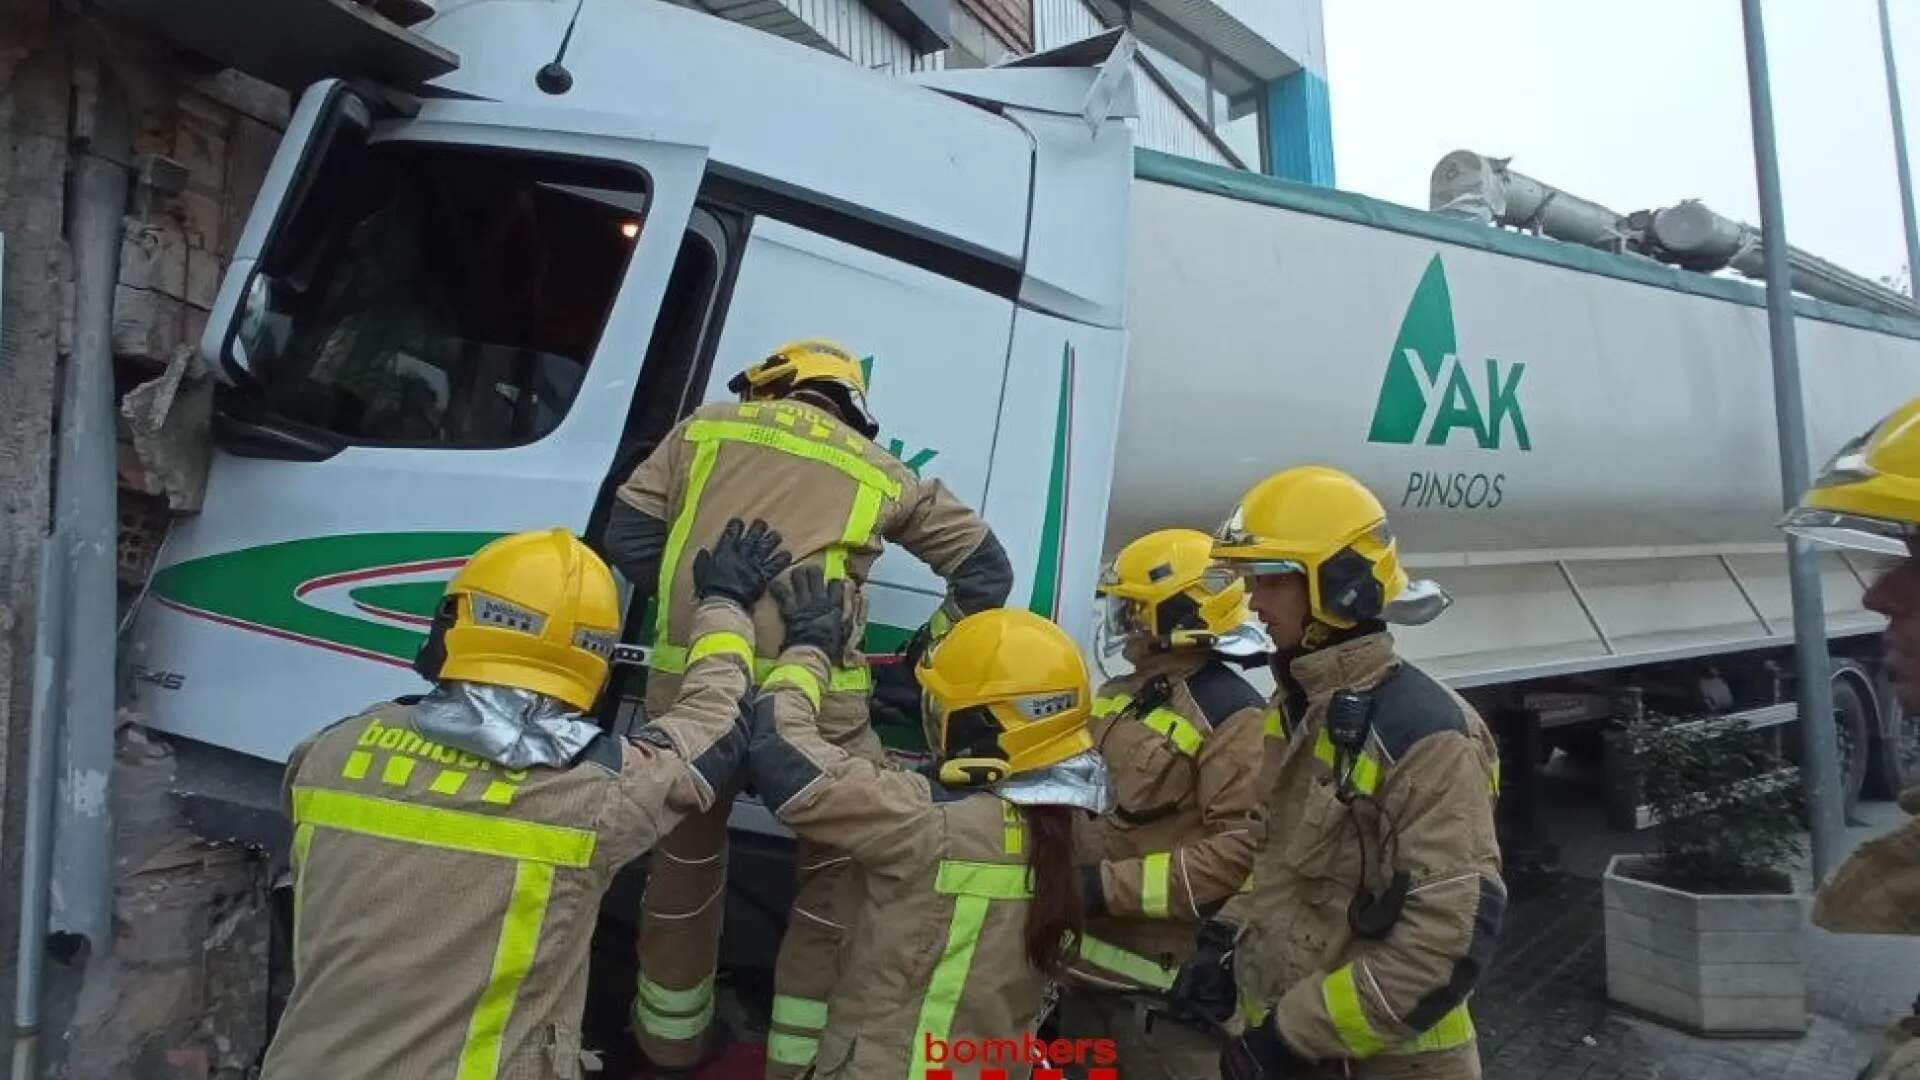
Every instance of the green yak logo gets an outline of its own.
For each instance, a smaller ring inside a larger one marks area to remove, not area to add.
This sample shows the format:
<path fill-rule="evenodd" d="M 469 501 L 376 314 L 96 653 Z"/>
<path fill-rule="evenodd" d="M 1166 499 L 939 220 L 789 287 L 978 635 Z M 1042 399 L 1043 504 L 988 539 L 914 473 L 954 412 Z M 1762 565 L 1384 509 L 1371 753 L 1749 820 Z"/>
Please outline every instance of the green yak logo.
<path fill-rule="evenodd" d="M 1388 444 L 1446 446 L 1457 431 L 1469 432 L 1479 449 L 1501 449 L 1508 434 L 1520 451 L 1531 451 L 1531 442 L 1518 395 L 1525 364 L 1487 358 L 1478 369 L 1462 361 L 1458 354 L 1450 295 L 1441 260 L 1436 254 L 1428 266 L 1411 299 L 1390 355 L 1367 441 Z"/>

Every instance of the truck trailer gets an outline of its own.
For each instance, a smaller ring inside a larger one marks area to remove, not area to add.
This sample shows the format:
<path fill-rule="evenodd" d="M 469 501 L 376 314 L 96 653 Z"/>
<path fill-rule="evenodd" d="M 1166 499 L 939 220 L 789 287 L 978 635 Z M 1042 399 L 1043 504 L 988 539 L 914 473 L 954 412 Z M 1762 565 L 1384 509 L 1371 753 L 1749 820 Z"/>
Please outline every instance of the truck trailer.
<path fill-rule="evenodd" d="M 1355 473 L 1383 499 L 1407 561 L 1456 597 L 1443 619 L 1399 632 L 1406 653 L 1475 701 L 1524 768 L 1554 749 L 1604 759 L 1626 719 L 1738 714 L 1762 726 L 1796 721 L 1764 294 L 1753 285 L 1135 149 L 1129 130 L 1131 40 L 1118 32 L 998 67 L 889 76 L 666 3 L 447 2 L 417 32 L 461 57 L 458 69 L 417 87 L 330 79 L 304 92 L 222 283 L 201 350 L 221 378 L 205 509 L 172 527 L 126 651 L 137 710 L 180 745 L 182 796 L 198 829 L 284 851 L 277 771 L 298 740 L 370 703 L 423 689 L 410 665 L 446 580 L 483 543 L 506 532 L 560 524 L 597 537 L 614 487 L 675 423 L 780 341 L 817 335 L 849 343 L 865 358 L 883 446 L 983 510 L 1014 561 L 1014 602 L 1058 620 L 1092 648 L 1094 583 L 1109 553 L 1154 527 L 1215 527 L 1247 485 L 1289 464 L 1328 463 Z M 1861 593 L 1875 568 L 1858 556 L 1822 555 L 1844 784 L 1850 798 L 1920 782 L 1920 729 L 1888 693 Z M 1813 452 L 1828 453 L 1920 386 L 1920 321 L 1798 299 Z M 730 956 L 767 964 L 789 882 L 783 830 L 749 798 L 737 804 Z M 882 663 L 931 615 L 942 589 L 926 568 L 895 552 L 875 565 L 867 649 Z M 1623 825 L 1642 824 L 1629 762 L 1611 761 L 1607 790 Z M 639 652 L 649 623 L 636 599 L 625 638 Z M 911 752 L 918 728 L 900 723 L 882 735 Z"/>

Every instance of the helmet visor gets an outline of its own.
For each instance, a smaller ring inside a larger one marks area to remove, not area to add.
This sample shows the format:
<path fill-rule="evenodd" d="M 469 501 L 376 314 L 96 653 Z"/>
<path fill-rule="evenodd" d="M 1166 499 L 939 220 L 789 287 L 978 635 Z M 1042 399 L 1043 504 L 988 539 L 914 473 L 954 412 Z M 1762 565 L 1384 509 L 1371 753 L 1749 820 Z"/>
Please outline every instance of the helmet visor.
<path fill-rule="evenodd" d="M 1125 597 L 1109 595 L 1102 598 L 1101 617 L 1101 630 L 1104 650 L 1111 655 L 1120 652 L 1128 638 L 1145 633 L 1146 629 L 1138 620 L 1135 602 Z"/>
<path fill-rule="evenodd" d="M 937 758 L 944 756 L 944 748 L 945 710 L 939 698 L 923 686 L 921 692 L 921 716 L 924 736 L 928 752 Z"/>
<path fill-rule="evenodd" d="M 1816 508 L 1800 507 L 1790 512 L 1780 525 L 1786 532 L 1825 546 L 1902 557 L 1910 555 L 1910 542 L 1920 535 L 1920 527 L 1910 523 Z"/>
<path fill-rule="evenodd" d="M 1306 567 L 1298 561 L 1286 559 L 1268 559 L 1264 560 L 1234 560 L 1217 563 L 1209 574 L 1223 574 L 1246 581 L 1250 588 L 1256 579 L 1271 576 L 1306 573 Z"/>
<path fill-rule="evenodd" d="M 1388 623 L 1411 626 L 1423 625 L 1436 619 L 1452 605 L 1453 597 L 1435 582 L 1427 579 L 1412 580 L 1394 599 L 1384 605 L 1382 617 Z"/>

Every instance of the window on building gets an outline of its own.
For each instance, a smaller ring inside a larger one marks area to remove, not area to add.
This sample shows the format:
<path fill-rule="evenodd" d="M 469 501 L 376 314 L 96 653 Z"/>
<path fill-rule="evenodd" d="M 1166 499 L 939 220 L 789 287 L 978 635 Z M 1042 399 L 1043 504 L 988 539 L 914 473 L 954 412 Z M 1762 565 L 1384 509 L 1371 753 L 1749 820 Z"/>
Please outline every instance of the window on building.
<path fill-rule="evenodd" d="M 1190 111 L 1193 122 L 1209 135 L 1216 147 L 1229 151 L 1246 168 L 1258 171 L 1264 168 L 1262 136 L 1265 88 L 1261 80 L 1144 6 L 1128 4 L 1122 10 L 1139 43 L 1139 49 L 1157 79 Z"/>

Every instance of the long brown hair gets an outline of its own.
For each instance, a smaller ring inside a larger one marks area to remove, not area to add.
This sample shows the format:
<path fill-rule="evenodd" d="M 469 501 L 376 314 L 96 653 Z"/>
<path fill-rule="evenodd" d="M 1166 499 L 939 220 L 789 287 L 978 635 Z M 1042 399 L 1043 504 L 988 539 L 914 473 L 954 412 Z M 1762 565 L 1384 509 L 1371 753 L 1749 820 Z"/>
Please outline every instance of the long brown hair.
<path fill-rule="evenodd" d="M 1078 938 L 1084 930 L 1084 915 L 1076 865 L 1073 816 L 1077 811 L 1072 807 L 1027 805 L 1021 808 L 1028 835 L 1028 874 L 1033 894 L 1027 908 L 1024 930 L 1025 953 L 1032 967 L 1050 977 L 1060 975 L 1068 959 L 1069 935 Z"/>

